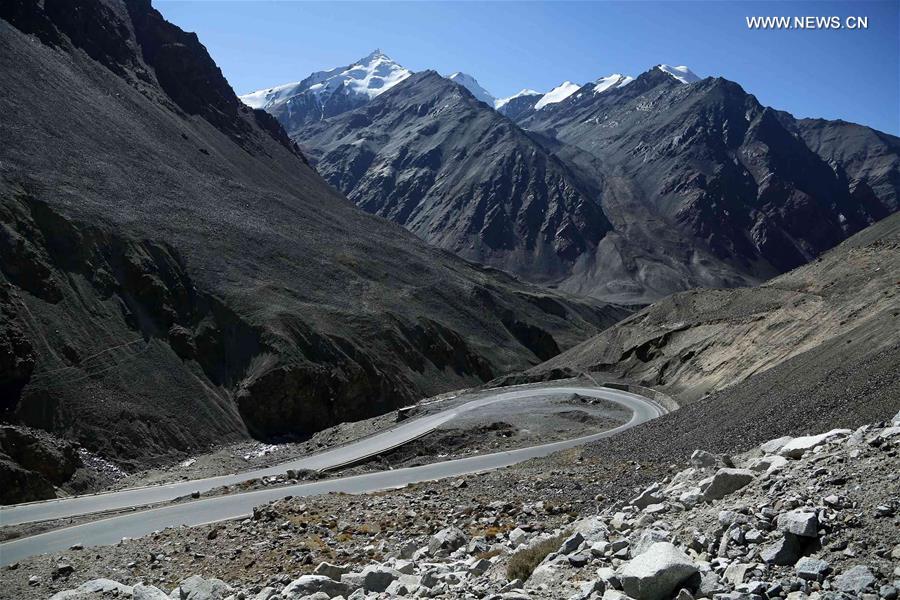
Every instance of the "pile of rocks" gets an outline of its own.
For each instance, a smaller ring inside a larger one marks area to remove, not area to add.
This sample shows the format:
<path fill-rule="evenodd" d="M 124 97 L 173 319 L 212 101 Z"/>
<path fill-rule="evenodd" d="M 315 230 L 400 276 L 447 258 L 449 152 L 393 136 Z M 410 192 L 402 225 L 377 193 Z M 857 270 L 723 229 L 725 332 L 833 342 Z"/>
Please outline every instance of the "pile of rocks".
<path fill-rule="evenodd" d="M 892 422 L 810 436 L 773 440 L 736 458 L 695 451 L 689 466 L 644 489 L 636 490 L 632 500 L 604 503 L 596 514 L 546 528 L 546 508 L 539 503 L 511 508 L 501 501 L 480 515 L 459 509 L 455 523 L 425 538 L 397 530 L 394 544 L 383 540 L 378 547 L 353 548 L 356 560 L 321 562 L 304 575 L 275 574 L 259 585 L 229 585 L 215 578 L 190 577 L 168 593 L 153 587 L 96 580 L 55 595 L 54 600 L 94 598 L 100 589 L 123 598 L 194 600 L 247 599 L 355 600 L 406 597 L 570 600 L 649 600 L 709 598 L 714 600 L 829 599 L 897 600 L 900 583 L 900 413 Z M 509 581 L 509 566 L 518 554 L 534 550 L 556 537 L 562 540 L 525 578 Z M 246 527 L 283 518 L 272 505 L 260 507 Z"/>

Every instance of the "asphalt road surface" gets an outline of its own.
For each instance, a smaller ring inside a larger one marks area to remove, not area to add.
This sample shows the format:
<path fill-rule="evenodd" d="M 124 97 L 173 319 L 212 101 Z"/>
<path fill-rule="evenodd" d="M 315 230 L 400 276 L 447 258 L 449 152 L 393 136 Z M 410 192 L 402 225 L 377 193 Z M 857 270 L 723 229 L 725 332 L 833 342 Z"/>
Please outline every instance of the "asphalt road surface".
<path fill-rule="evenodd" d="M 0 524 L 4 525 L 79 515 L 117 508 L 125 508 L 166 501 L 197 491 L 204 491 L 254 478 L 284 473 L 288 469 L 323 469 L 351 463 L 379 453 L 421 436 L 461 414 L 498 402 L 546 395 L 575 394 L 604 399 L 625 406 L 633 413 L 630 421 L 615 428 L 583 437 L 519 449 L 412 467 L 208 498 L 120 515 L 14 540 L 0 545 L 0 565 L 6 565 L 33 555 L 65 550 L 77 542 L 86 546 L 115 544 L 124 537 L 139 537 L 167 527 L 183 525 L 192 526 L 250 515 L 254 506 L 287 496 L 312 496 L 331 492 L 362 493 L 399 487 L 412 483 L 458 476 L 500 468 L 614 435 L 666 413 L 665 409 L 645 397 L 622 391 L 605 388 L 558 386 L 546 386 L 498 393 L 475 400 L 445 411 L 406 422 L 386 431 L 316 455 L 290 461 L 268 468 L 233 475 L 14 506 L 0 510 Z"/>

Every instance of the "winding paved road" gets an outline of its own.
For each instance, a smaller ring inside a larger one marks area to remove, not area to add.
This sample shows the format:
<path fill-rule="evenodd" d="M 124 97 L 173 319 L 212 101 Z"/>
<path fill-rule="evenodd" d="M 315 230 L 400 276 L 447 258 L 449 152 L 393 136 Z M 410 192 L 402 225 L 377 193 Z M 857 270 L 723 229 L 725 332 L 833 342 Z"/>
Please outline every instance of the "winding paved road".
<path fill-rule="evenodd" d="M 79 515 L 117 508 L 126 508 L 167 501 L 197 491 L 204 491 L 254 478 L 284 473 L 288 469 L 325 469 L 348 464 L 398 446 L 427 433 L 458 416 L 498 402 L 534 397 L 575 393 L 615 402 L 628 408 L 633 413 L 630 421 L 613 429 L 578 438 L 519 449 L 412 467 L 208 498 L 120 515 L 15 540 L 0 545 L 0 565 L 6 565 L 33 555 L 64 550 L 77 542 L 86 546 L 114 544 L 124 537 L 139 537 L 170 526 L 187 525 L 191 526 L 249 515 L 255 506 L 287 496 L 309 496 L 333 492 L 362 493 L 399 487 L 412 483 L 458 476 L 500 468 L 614 435 L 668 412 L 647 398 L 627 392 L 605 388 L 566 386 L 548 386 L 515 390 L 483 397 L 442 412 L 412 420 L 380 433 L 329 451 L 266 468 L 239 474 L 14 506 L 0 510 L 0 524 L 4 525 Z"/>

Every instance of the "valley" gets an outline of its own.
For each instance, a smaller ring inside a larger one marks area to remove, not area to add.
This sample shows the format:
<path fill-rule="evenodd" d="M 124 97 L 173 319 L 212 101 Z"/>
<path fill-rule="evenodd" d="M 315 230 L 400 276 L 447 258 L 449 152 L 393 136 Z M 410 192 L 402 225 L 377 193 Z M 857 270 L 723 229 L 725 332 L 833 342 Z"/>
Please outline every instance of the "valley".
<path fill-rule="evenodd" d="M 731 79 L 689 68 L 630 44 L 628 53 L 590 52 L 573 61 L 546 60 L 556 40 L 500 37 L 486 64 L 478 25 L 495 5 L 284 3 L 157 3 L 145 0 L 14 0 L 0 4 L 0 458 L 0 598 L 68 600 L 382 600 L 407 597 L 478 600 L 898 600 L 900 585 L 900 140 L 894 131 L 767 105 L 779 97 L 761 66 L 772 50 L 758 46 L 751 67 L 734 59 Z M 509 23 L 537 9 L 549 31 L 584 11 L 610 11 L 614 3 L 526 3 L 510 6 Z M 861 69 L 822 99 L 791 81 L 796 106 L 832 108 L 864 83 Z M 398 44 L 411 70 L 380 49 L 347 61 L 408 21 L 419 25 Z M 880 87 L 847 114 L 880 115 Z M 425 33 L 451 24 L 467 14 L 466 38 Z M 892 67 L 886 57 L 867 66 L 880 73 Z M 732 7 L 709 3 L 708 16 Z M 200 14 L 200 34 L 185 29 Z"/>

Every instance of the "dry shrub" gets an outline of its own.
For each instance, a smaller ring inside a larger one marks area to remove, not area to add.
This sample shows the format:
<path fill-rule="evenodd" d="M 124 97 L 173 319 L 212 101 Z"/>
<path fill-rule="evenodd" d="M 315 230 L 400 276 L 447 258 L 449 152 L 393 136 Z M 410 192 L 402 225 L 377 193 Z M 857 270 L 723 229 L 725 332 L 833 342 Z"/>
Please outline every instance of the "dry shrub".
<path fill-rule="evenodd" d="M 559 535 L 545 540 L 517 552 L 511 557 L 507 566 L 507 576 L 509 580 L 519 579 L 523 581 L 527 580 L 534 570 L 548 554 L 557 550 L 568 536 L 564 533 Z"/>

